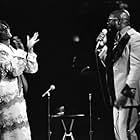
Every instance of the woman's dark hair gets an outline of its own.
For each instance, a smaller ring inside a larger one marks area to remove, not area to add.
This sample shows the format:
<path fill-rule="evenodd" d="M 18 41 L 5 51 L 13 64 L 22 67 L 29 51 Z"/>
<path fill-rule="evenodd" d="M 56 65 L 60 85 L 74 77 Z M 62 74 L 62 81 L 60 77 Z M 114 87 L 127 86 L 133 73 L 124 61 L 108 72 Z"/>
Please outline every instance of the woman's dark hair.
<path fill-rule="evenodd" d="M 0 41 L 4 40 L 8 40 L 10 37 L 9 32 L 8 34 L 8 29 L 10 29 L 10 27 L 6 21 L 4 20 L 0 20 Z"/>
<path fill-rule="evenodd" d="M 4 30 L 8 28 L 10 28 L 10 27 L 6 21 L 4 20 L 0 20 L 0 31 Z"/>

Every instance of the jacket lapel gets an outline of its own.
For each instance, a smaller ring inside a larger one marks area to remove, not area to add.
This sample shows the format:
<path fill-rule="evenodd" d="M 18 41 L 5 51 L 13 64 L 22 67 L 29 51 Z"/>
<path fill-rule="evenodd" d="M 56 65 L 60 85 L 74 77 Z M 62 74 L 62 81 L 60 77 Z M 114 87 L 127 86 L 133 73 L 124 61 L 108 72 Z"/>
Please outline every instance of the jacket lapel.
<path fill-rule="evenodd" d="M 114 63 L 121 57 L 125 47 L 128 42 L 130 38 L 130 35 L 127 33 L 125 33 L 125 34 L 121 39 L 117 45 L 114 49 L 112 55 L 113 59 L 112 57 L 113 64 Z"/>

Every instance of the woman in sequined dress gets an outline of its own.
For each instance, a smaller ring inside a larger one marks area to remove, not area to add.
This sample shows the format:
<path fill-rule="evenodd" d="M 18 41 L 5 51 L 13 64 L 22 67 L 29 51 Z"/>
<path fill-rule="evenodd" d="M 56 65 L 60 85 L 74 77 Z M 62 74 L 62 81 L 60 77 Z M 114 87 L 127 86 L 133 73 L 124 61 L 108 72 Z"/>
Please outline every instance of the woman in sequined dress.
<path fill-rule="evenodd" d="M 10 27 L 9 26 L 5 21 L 1 20 L 0 23 L 0 140 L 31 140 L 31 134 L 26 109 L 26 102 L 23 95 L 23 87 L 20 79 L 20 75 L 22 75 L 24 71 L 25 72 L 29 73 L 33 73 L 37 72 L 38 68 L 37 57 L 33 50 L 33 46 L 39 41 L 38 36 L 38 32 L 34 33 L 33 37 L 31 37 L 27 36 L 27 46 L 28 50 L 29 51 L 25 52 L 22 44 L 17 47 L 17 49 L 13 48 L 10 44 L 11 38 L 12 40 L 12 35 L 10 31 Z M 15 38 L 13 42 L 18 46 L 17 44 L 20 43 L 19 39 Z"/>

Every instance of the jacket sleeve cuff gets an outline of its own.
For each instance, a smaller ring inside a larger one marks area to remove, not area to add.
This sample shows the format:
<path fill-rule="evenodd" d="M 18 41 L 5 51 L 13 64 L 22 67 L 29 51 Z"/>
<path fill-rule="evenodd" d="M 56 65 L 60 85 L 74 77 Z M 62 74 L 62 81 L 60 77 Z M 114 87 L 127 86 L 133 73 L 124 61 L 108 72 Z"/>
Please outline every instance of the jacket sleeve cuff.
<path fill-rule="evenodd" d="M 27 56 L 27 60 L 34 62 L 36 62 L 37 55 L 33 52 L 31 53 L 28 52 Z"/>

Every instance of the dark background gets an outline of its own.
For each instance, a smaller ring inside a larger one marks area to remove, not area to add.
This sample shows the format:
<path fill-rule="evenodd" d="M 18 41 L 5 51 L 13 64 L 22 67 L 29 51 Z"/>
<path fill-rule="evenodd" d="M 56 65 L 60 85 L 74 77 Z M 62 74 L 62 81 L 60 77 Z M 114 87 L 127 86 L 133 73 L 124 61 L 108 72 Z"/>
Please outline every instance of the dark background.
<path fill-rule="evenodd" d="M 38 55 L 39 70 L 35 75 L 27 74 L 26 75 L 29 85 L 29 93 L 25 97 L 27 101 L 28 113 L 32 134 L 33 140 L 48 140 L 47 128 L 48 124 L 47 119 L 47 107 L 48 103 L 47 96 L 43 98 L 41 97 L 44 92 L 49 89 L 50 85 L 54 84 L 56 88 L 51 95 L 51 114 L 57 113 L 59 107 L 64 106 L 66 114 L 84 114 L 87 116 L 76 119 L 73 128 L 73 133 L 76 140 L 80 140 L 89 139 L 89 93 L 92 93 L 92 105 L 93 135 L 93 139 L 98 140 L 113 140 L 112 117 L 112 110 L 105 105 L 99 85 L 99 80 L 97 74 L 96 61 L 94 51 L 96 44 L 96 38 L 99 33 L 105 26 L 109 13 L 117 8 L 117 2 L 114 0 L 62 0 L 35 0 L 37 1 L 29 0 L 22 0 L 24 1 L 16 0 L 13 1 L 9 0 L 2 0 L 0 6 L 0 19 L 3 19 L 7 21 L 11 27 L 12 35 L 18 35 L 25 44 L 26 40 L 26 36 L 28 33 L 31 37 L 34 32 L 38 31 L 40 40 L 34 47 L 35 51 Z M 123 1 L 128 4 L 128 8 L 131 15 L 131 22 L 135 29 L 140 30 L 139 9 L 138 1 L 132 0 L 134 1 Z M 52 139 L 61 140 L 64 132 L 60 119 L 52 119 L 51 122 Z M 81 72 L 86 66 L 90 66 L 90 69 L 83 72 Z M 75 37 L 79 37 L 81 41 L 75 42 Z M 75 65 L 73 65 L 73 59 L 76 55 Z M 66 119 L 66 124 L 70 121 Z"/>

